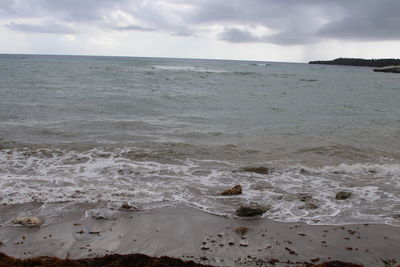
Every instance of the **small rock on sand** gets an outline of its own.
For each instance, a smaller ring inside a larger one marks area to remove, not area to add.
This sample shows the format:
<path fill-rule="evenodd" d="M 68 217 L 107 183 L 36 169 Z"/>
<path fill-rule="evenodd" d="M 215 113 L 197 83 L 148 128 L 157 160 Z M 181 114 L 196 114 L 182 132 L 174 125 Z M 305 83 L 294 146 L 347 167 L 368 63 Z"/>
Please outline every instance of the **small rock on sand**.
<path fill-rule="evenodd" d="M 246 240 L 241 240 L 239 244 L 240 246 L 244 246 L 245 247 L 249 246 L 249 242 Z"/>
<path fill-rule="evenodd" d="M 241 185 L 235 185 L 233 188 L 225 190 L 225 191 L 220 194 L 224 196 L 237 195 L 242 194 L 242 190 Z"/>
<path fill-rule="evenodd" d="M 202 245 L 200 249 L 203 250 L 208 250 L 211 248 L 205 245 L 203 245 L 203 247 Z"/>
<path fill-rule="evenodd" d="M 241 235 L 243 235 L 247 233 L 249 229 L 248 227 L 240 226 L 241 227 L 237 227 L 235 230 L 235 232 Z"/>
<path fill-rule="evenodd" d="M 254 202 L 252 202 L 248 205 L 246 205 L 242 206 L 236 210 L 236 215 L 242 217 L 251 217 L 261 215 L 273 207 L 269 205 L 264 206 Z"/>
<path fill-rule="evenodd" d="M 350 197 L 351 196 L 351 192 L 341 191 L 337 193 L 335 197 L 338 200 L 344 200 Z"/>
<path fill-rule="evenodd" d="M 32 227 L 30 228 L 36 227 L 40 227 L 42 223 L 42 221 L 36 217 L 18 217 L 12 220 L 13 225 L 14 224 L 18 224 L 22 225 L 26 227 Z"/>

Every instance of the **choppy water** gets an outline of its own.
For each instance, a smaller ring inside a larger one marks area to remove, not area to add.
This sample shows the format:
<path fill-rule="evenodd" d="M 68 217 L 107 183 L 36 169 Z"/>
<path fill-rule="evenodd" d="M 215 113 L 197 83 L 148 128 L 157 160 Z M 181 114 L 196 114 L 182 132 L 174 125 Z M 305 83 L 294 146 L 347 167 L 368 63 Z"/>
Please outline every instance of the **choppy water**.
<path fill-rule="evenodd" d="M 400 226 L 400 75 L 375 73 L 368 68 L 261 62 L 136 58 L 0 55 L 0 205 L 32 202 L 55 203 L 70 203 L 83 202 L 102 203 L 102 209 L 110 209 L 126 202 L 144 209 L 180 203 L 200 208 L 212 213 L 231 216 L 240 204 L 253 201 L 274 206 L 263 216 L 282 221 L 302 221 L 326 224 L 373 222 Z M 217 194 L 235 184 L 242 184 L 244 191 L 243 196 L 223 197 Z M 270 174 L 257 174 L 238 171 L 242 166 L 264 166 L 274 169 Z M 318 209 L 304 209 L 298 193 L 306 193 L 312 196 Z M 335 200 L 335 193 L 342 190 L 352 192 L 352 197 L 344 201 Z"/>

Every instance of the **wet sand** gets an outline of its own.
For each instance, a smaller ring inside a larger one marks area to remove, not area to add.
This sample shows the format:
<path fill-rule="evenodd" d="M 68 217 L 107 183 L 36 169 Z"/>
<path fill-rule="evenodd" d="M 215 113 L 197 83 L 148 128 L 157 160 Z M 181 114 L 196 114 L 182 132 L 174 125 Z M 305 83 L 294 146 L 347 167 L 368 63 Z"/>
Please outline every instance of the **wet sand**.
<path fill-rule="evenodd" d="M 23 213 L 38 208 L 41 204 L 27 204 L 23 205 L 4 205 L 0 207 L 0 251 L 10 256 L 21 258 L 27 258 L 41 256 L 53 256 L 61 258 L 78 259 L 96 257 L 111 254 L 123 254 L 140 253 L 152 256 L 168 256 L 218 266 L 256 266 L 261 263 L 266 264 L 272 260 L 290 266 L 295 266 L 305 262 L 316 263 L 337 260 L 362 264 L 366 266 L 396 266 L 400 261 L 400 228 L 391 226 L 370 224 L 337 226 L 312 226 L 300 223 L 281 223 L 266 219 L 235 219 L 213 215 L 189 207 L 168 207 L 144 211 L 119 211 L 107 219 L 97 219 L 84 216 L 88 205 L 75 205 L 57 216 L 48 219 L 44 216 L 38 216 L 45 223 L 39 228 L 30 228 L 12 225 L 11 220 Z"/>

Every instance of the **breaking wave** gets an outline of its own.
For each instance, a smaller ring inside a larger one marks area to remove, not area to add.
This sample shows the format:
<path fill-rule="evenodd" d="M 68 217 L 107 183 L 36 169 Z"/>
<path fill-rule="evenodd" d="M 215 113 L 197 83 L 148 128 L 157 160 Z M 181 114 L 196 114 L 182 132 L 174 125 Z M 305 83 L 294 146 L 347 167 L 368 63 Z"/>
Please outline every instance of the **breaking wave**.
<path fill-rule="evenodd" d="M 335 166 L 326 166 L 315 168 L 301 165 L 289 166 L 270 170 L 269 174 L 262 174 L 240 171 L 241 165 L 226 161 L 188 158 L 178 159 L 173 157 L 169 158 L 164 155 L 156 156 L 157 152 L 144 149 L 122 147 L 106 149 L 93 148 L 88 150 L 42 149 L 21 148 L 0 150 L 0 204 L 45 203 L 108 203 L 108 208 L 121 206 L 124 202 L 141 209 L 146 209 L 178 203 L 198 208 L 210 213 L 233 217 L 237 207 L 244 203 L 255 202 L 271 205 L 273 208 L 263 216 L 280 221 L 301 221 L 313 224 L 382 223 L 400 226 L 399 216 L 400 212 L 400 164 L 342 164 Z M 225 197 L 220 195 L 221 191 L 240 183 L 243 189 L 243 195 Z M 340 191 L 351 192 L 351 197 L 346 200 L 335 200 L 335 194 Z M 311 206 L 304 202 L 304 195 L 312 204 Z M 273 167 L 273 162 L 269 162 L 267 167 Z"/>

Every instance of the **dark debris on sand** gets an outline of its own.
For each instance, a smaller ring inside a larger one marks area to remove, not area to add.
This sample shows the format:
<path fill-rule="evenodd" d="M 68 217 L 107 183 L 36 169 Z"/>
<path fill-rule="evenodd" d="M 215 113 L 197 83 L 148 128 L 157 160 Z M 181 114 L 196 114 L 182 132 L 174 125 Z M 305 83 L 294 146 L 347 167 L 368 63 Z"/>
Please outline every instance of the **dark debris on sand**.
<path fill-rule="evenodd" d="M 164 256 L 159 258 L 151 257 L 141 254 L 119 255 L 109 255 L 102 257 L 87 259 L 72 260 L 68 259 L 64 260 L 52 257 L 40 257 L 29 259 L 25 259 L 23 260 L 10 257 L 0 252 L 0 267 L 73 267 L 121 267 L 123 266 L 136 267 L 207 267 L 211 265 L 204 265 L 196 263 L 192 261 L 182 261 L 182 260 Z"/>
<path fill-rule="evenodd" d="M 147 256 L 142 254 L 119 255 L 117 254 L 88 259 L 80 259 L 76 260 L 68 259 L 60 259 L 53 257 L 40 257 L 28 259 L 16 259 L 8 256 L 0 252 L 0 267 L 123 267 L 127 266 L 132 267 L 212 267 L 209 265 L 205 265 L 196 263 L 193 261 L 185 261 L 178 259 L 165 256 L 159 258 Z M 356 264 L 338 261 L 332 261 L 318 264 L 313 264 L 305 262 L 298 266 L 315 267 L 363 267 L 363 265 Z M 278 260 L 274 259 L 263 260 L 259 259 L 257 266 L 263 266 L 263 264 L 268 264 L 268 266 L 274 266 L 283 263 Z"/>
<path fill-rule="evenodd" d="M 315 265 L 313 265 L 311 266 L 318 267 L 362 267 L 365 265 L 353 264 L 355 263 L 350 263 L 338 261 L 330 261 L 332 262 L 327 262 Z"/>

